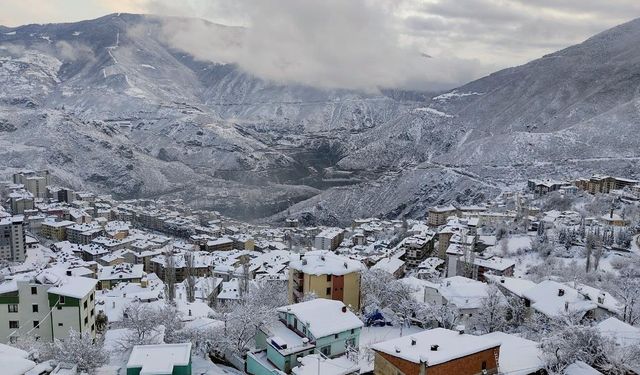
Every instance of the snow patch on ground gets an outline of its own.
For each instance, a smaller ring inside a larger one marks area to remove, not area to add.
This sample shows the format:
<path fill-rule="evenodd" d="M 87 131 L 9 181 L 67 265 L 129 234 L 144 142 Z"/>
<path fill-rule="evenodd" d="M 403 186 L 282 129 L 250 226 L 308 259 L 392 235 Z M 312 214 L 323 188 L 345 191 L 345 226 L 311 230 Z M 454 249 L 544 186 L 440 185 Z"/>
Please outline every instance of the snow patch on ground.
<path fill-rule="evenodd" d="M 437 110 L 433 108 L 428 107 L 424 107 L 422 108 L 418 108 L 414 109 L 414 112 L 425 112 L 429 113 L 442 117 L 450 118 L 453 117 L 453 116 L 443 112 Z"/>
<path fill-rule="evenodd" d="M 445 101 L 453 98 L 457 98 L 476 95 L 483 95 L 483 93 L 475 92 L 467 92 L 461 93 L 456 91 L 458 90 L 453 90 L 453 91 L 443 94 L 437 96 L 433 98 L 434 100 Z"/>

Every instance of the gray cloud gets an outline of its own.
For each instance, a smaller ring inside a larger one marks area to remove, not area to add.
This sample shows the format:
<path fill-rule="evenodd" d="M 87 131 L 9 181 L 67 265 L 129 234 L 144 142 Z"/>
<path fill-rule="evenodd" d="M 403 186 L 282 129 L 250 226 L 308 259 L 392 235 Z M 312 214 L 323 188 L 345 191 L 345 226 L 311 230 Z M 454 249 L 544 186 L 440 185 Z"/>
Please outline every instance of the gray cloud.
<path fill-rule="evenodd" d="M 58 41 L 55 45 L 55 52 L 60 59 L 64 61 L 70 61 L 83 60 L 94 59 L 94 55 L 93 50 L 89 47 L 83 44 L 77 43 L 71 43 L 64 41 Z"/>
<path fill-rule="evenodd" d="M 196 17 L 227 25 L 241 25 L 243 29 L 226 29 L 201 21 L 172 20 L 166 23 L 163 34 L 171 45 L 190 53 L 202 60 L 238 64 L 242 69 L 265 79 L 324 87 L 353 88 L 373 90 L 379 87 L 400 87 L 433 89 L 451 87 L 501 68 L 521 64 L 540 56 L 582 41 L 601 31 L 640 16 L 640 0 L 290 0 L 58 0 L 55 5 L 35 0 L 5 3 L 0 22 L 60 22 L 96 17 L 107 12 L 143 12 L 155 14 Z"/>
<path fill-rule="evenodd" d="M 401 23 L 394 14 L 394 5 L 368 0 L 329 0 L 309 1 L 287 0 L 237 0 L 235 11 L 241 12 L 246 18 L 247 28 L 240 30 L 224 30 L 217 25 L 205 22 L 174 19 L 167 21 L 164 26 L 164 35 L 172 46 L 192 54 L 199 59 L 222 63 L 235 62 L 243 69 L 259 77 L 277 82 L 302 84 L 326 88 L 344 88 L 371 91 L 381 87 L 394 87 L 440 89 L 452 87 L 477 75 L 482 64 L 476 59 L 461 59 L 454 56 L 437 56 L 425 59 L 424 53 L 428 53 L 412 43 L 401 42 L 402 34 L 398 28 Z M 155 10 L 164 8 L 156 5 Z"/>

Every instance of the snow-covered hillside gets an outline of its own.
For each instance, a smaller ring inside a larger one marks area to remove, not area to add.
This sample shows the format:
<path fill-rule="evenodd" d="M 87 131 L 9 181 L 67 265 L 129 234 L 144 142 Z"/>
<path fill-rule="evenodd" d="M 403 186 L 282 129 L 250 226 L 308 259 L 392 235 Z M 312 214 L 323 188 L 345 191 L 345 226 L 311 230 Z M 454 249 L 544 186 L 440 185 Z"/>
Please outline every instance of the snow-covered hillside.
<path fill-rule="evenodd" d="M 471 201 L 490 196 L 517 179 L 545 175 L 621 173 L 629 177 L 637 175 L 638 124 L 640 120 L 640 79 L 637 74 L 640 53 L 633 47 L 640 36 L 640 21 L 636 20 L 596 36 L 580 44 L 519 67 L 503 70 L 454 90 L 433 95 L 386 90 L 376 94 L 341 90 L 323 90 L 304 86 L 264 81 L 230 64 L 203 62 L 170 46 L 162 30 L 163 18 L 115 13 L 95 20 L 64 24 L 32 25 L 4 29 L 0 37 L 0 169 L 5 177 L 19 167 L 49 168 L 60 183 L 112 193 L 122 197 L 168 196 L 185 198 L 196 206 L 220 209 L 228 214 L 251 218 L 286 215 L 305 215 L 311 220 L 344 222 L 355 216 L 421 216 L 430 205 L 452 200 Z M 242 29 L 217 26 L 218 31 L 233 39 Z"/>

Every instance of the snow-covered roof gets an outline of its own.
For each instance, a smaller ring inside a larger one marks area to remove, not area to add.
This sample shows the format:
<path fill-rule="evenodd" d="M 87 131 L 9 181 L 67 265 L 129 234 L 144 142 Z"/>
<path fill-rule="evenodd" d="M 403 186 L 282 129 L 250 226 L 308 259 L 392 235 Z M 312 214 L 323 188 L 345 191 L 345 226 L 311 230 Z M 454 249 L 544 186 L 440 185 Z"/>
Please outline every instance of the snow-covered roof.
<path fill-rule="evenodd" d="M 127 369 L 132 368 L 141 368 L 140 375 L 159 375 L 172 373 L 174 366 L 185 366 L 190 363 L 191 353 L 191 343 L 180 343 L 178 344 L 138 345 L 134 346 L 127 362 Z"/>
<path fill-rule="evenodd" d="M 640 329 L 621 321 L 613 316 L 597 324 L 596 327 L 602 334 L 602 335 L 610 338 L 619 344 L 619 345 L 624 347 L 640 345 Z"/>
<path fill-rule="evenodd" d="M 277 321 L 265 329 L 265 333 L 269 336 L 268 340 L 274 344 L 274 347 L 284 355 L 288 355 L 313 348 L 315 345 L 310 343 L 309 339 L 301 337 L 294 331 L 290 329 L 281 321 Z"/>
<path fill-rule="evenodd" d="M 376 344 L 372 346 L 373 350 L 380 352 L 415 363 L 426 362 L 431 366 L 436 365 L 467 356 L 489 349 L 499 347 L 501 342 L 487 337 L 462 334 L 456 331 L 440 328 L 436 328 Z M 432 350 L 436 344 L 438 350 Z"/>
<path fill-rule="evenodd" d="M 344 231 L 343 229 L 339 228 L 329 228 L 325 229 L 316 236 L 316 237 L 332 239 L 337 236 L 343 233 Z"/>
<path fill-rule="evenodd" d="M 460 276 L 456 276 L 443 279 L 438 288 L 439 294 L 443 296 L 448 302 L 453 304 L 460 309 L 469 309 L 478 308 L 482 305 L 482 300 L 488 296 L 488 284 L 464 277 Z"/>
<path fill-rule="evenodd" d="M 307 274 L 318 275 L 345 275 L 353 272 L 357 272 L 363 270 L 363 265 L 359 262 L 333 253 L 329 251 L 318 250 L 316 251 L 310 251 L 304 254 L 300 260 L 291 260 L 290 267 Z"/>
<path fill-rule="evenodd" d="M 547 280 L 538 284 L 534 287 L 523 292 L 523 296 L 532 302 L 531 307 L 537 311 L 549 317 L 555 317 L 567 312 L 578 313 L 583 314 L 590 310 L 597 308 L 597 306 L 593 301 L 585 300 L 576 289 L 572 288 L 567 285 L 551 280 Z"/>
<path fill-rule="evenodd" d="M 515 295 L 519 297 L 524 297 L 523 293 L 527 290 L 531 289 L 537 285 L 536 283 L 530 280 L 520 278 L 510 277 L 504 277 L 493 275 L 485 275 L 486 279 L 499 285 Z"/>
<path fill-rule="evenodd" d="M 363 327 L 363 322 L 340 301 L 319 298 L 309 301 L 277 308 L 279 312 L 283 312 L 295 315 L 299 321 L 303 322 L 314 337 L 319 338 L 353 329 Z"/>
<path fill-rule="evenodd" d="M 345 375 L 359 372 L 360 368 L 358 365 L 352 362 L 344 356 L 332 359 L 324 358 L 317 354 L 312 354 L 304 357 L 299 361 L 300 365 L 291 370 L 293 375 L 315 375 L 319 374 L 326 375 Z"/>
<path fill-rule="evenodd" d="M 501 343 L 499 359 L 501 373 L 512 375 L 525 375 L 530 374 L 545 368 L 545 363 L 542 358 L 542 353 L 539 343 L 513 335 L 501 332 L 494 332 L 481 336 Z"/>
<path fill-rule="evenodd" d="M 596 370 L 592 367 L 585 363 L 581 361 L 577 361 L 572 364 L 566 367 L 564 371 L 564 375 L 602 375 L 602 373 Z"/>
<path fill-rule="evenodd" d="M 131 279 L 140 279 L 143 277 L 144 273 L 143 269 L 144 265 L 142 264 L 138 264 L 123 263 L 113 266 L 106 266 L 101 268 L 98 278 L 100 280 L 108 280 Z"/>
<path fill-rule="evenodd" d="M 599 307 L 614 313 L 620 313 L 625 306 L 609 293 L 605 291 L 583 284 L 577 284 L 572 282 L 570 283 L 565 283 L 568 285 L 574 284 L 575 289 L 584 296 L 588 299 L 596 303 Z"/>
<path fill-rule="evenodd" d="M 35 362 L 27 359 L 28 353 L 24 351 L 4 344 L 0 344 L 0 364 L 2 367 L 2 375 L 23 375 L 28 371 L 32 369 L 36 366 Z"/>
<path fill-rule="evenodd" d="M 396 258 L 384 258 L 371 267 L 372 270 L 382 270 L 392 274 L 394 273 L 403 267 L 405 263 L 403 260 Z"/>
<path fill-rule="evenodd" d="M 491 257 L 487 258 L 474 257 L 473 264 L 477 266 L 493 270 L 502 271 L 515 266 L 516 262 L 512 260 L 496 256 Z"/>
<path fill-rule="evenodd" d="M 48 293 L 80 299 L 82 299 L 93 291 L 98 281 L 95 279 L 84 277 L 72 277 L 65 277 L 61 284 L 57 286 L 48 289 Z"/>
<path fill-rule="evenodd" d="M 454 211 L 456 211 L 456 208 L 452 205 L 449 205 L 445 206 L 434 206 L 429 208 L 429 212 L 440 213 L 444 213 Z"/>

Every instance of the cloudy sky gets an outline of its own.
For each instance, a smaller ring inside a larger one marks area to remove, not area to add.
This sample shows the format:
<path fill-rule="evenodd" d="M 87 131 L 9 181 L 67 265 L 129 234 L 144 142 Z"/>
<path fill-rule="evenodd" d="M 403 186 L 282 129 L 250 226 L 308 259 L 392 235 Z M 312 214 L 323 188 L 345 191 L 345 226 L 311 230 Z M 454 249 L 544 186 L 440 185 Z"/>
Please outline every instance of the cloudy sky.
<path fill-rule="evenodd" d="M 640 16 L 640 1 L 633 0 L 185 0 L 0 0 L 0 24 L 10 26 L 33 23 L 68 22 L 99 17 L 112 12 L 125 12 L 198 17 L 217 23 L 247 27 L 241 47 L 229 46 L 228 41 L 212 36 L 218 34 L 205 23 L 170 21 L 165 28 L 165 34 L 175 46 L 206 60 L 238 63 L 242 68 L 263 78 L 329 87 L 364 88 L 374 86 L 442 89 L 460 84 L 502 68 L 521 64 L 545 54 L 582 41 L 596 33 Z"/>

